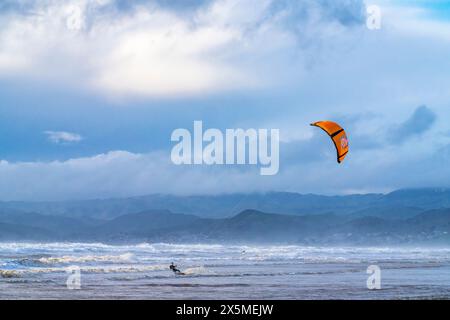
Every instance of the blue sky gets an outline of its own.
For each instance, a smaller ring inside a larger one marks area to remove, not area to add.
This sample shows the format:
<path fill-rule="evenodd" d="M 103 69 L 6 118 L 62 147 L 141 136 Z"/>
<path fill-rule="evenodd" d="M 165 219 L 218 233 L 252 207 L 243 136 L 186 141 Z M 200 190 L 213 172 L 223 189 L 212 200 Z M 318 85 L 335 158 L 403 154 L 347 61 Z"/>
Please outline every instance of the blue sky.
<path fill-rule="evenodd" d="M 366 28 L 365 2 L 356 0 L 252 1 L 221 0 L 209 1 L 143 1 L 94 0 L 52 1 L 2 1 L 0 14 L 0 200 L 52 200 L 127 196 L 151 193 L 193 194 L 265 191 L 275 190 L 335 194 L 385 192 L 401 187 L 449 186 L 450 126 L 446 121 L 450 115 L 450 13 L 450 1 L 370 1 L 380 6 L 382 14 L 382 28 L 375 31 Z M 207 128 L 279 128 L 281 133 L 281 166 L 279 175 L 262 178 L 254 167 L 178 167 L 170 163 L 171 131 L 180 127 L 191 128 L 194 120 L 202 120 Z M 348 130 L 351 152 L 343 165 L 336 165 L 333 146 L 323 134 L 309 127 L 309 122 L 328 118 L 339 122 Z"/>

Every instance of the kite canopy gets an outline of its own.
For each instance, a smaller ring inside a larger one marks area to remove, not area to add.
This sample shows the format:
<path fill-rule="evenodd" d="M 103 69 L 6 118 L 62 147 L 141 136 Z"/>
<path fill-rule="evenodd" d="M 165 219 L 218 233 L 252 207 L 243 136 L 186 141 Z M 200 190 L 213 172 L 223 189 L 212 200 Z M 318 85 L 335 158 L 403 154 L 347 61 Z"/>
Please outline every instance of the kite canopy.
<path fill-rule="evenodd" d="M 337 158 L 338 164 L 342 162 L 347 154 L 349 149 L 347 136 L 344 130 L 341 126 L 334 122 L 330 121 L 317 121 L 319 122 L 312 123 L 311 126 L 315 126 L 320 128 L 328 134 L 332 140 L 336 148 L 337 154 Z"/>

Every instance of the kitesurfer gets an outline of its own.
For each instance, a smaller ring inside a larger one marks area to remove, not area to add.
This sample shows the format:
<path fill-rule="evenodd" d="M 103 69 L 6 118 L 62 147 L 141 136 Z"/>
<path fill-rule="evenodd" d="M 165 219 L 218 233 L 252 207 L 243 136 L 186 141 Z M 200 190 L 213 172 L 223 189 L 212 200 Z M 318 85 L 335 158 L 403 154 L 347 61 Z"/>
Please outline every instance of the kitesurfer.
<path fill-rule="evenodd" d="M 174 273 L 178 274 L 176 273 L 180 273 L 182 272 L 178 269 L 177 268 L 176 264 L 175 266 L 173 262 L 172 261 L 170 267 L 169 265 L 170 271 L 171 269 Z"/>

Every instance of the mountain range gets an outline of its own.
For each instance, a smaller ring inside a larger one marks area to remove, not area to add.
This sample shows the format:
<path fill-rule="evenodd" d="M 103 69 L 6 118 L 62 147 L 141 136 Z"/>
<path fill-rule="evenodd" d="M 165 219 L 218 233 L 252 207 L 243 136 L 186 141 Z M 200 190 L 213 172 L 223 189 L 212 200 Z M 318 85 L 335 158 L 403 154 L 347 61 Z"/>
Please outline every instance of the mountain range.
<path fill-rule="evenodd" d="M 303 215 L 331 213 L 342 215 L 354 213 L 369 215 L 384 216 L 395 215 L 401 211 L 403 216 L 412 216 L 423 210 L 450 208 L 450 188 L 423 188 L 421 189 L 404 189 L 385 194 L 372 194 L 333 196 L 279 192 L 240 194 L 186 196 L 163 195 L 159 194 L 126 198 L 49 202 L 24 202 L 18 201 L 0 202 L 0 210 L 18 210 L 24 212 L 32 212 L 50 215 L 73 217 L 85 217 L 101 219 L 111 219 L 121 215 L 149 210 L 166 210 L 210 218 L 219 218 L 230 217 L 248 209 L 252 209 L 267 212 L 284 214 Z"/>
<path fill-rule="evenodd" d="M 83 241 L 128 242 L 148 241 L 156 242 L 229 242 L 326 244 L 357 244 L 364 245 L 425 243 L 430 244 L 450 244 L 450 188 L 400 190 L 387 194 L 374 194 L 341 196 L 305 195 L 293 193 L 239 194 L 215 196 L 186 196 L 152 195 L 132 198 L 57 202 L 0 202 L 0 241 Z"/>

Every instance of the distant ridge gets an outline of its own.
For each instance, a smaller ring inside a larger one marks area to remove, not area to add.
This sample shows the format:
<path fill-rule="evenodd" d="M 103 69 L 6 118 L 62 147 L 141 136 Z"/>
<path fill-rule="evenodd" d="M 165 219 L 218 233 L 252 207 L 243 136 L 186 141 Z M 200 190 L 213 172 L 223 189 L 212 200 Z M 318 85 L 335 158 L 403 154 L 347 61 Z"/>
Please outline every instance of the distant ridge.
<path fill-rule="evenodd" d="M 267 213 L 255 210 L 246 210 L 232 217 L 216 219 L 199 217 L 192 215 L 176 214 L 166 210 L 153 210 L 128 214 L 106 221 L 98 221 L 94 224 L 85 223 L 82 218 L 64 218 L 52 216 L 42 216 L 30 213 L 30 221 L 24 220 L 19 215 L 16 222 L 14 216 L 0 215 L 0 241 L 61 241 L 129 243 L 150 242 L 189 243 L 286 243 L 312 245 L 411 245 L 420 244 L 449 246 L 450 242 L 450 209 L 437 209 L 422 212 L 415 216 L 405 219 L 389 219 L 371 216 L 345 216 L 330 214 L 302 215 L 290 215 Z"/>
<path fill-rule="evenodd" d="M 450 188 L 422 188 L 420 189 L 402 189 L 386 194 L 374 194 L 331 196 L 282 192 L 193 196 L 185 196 L 163 195 L 158 194 L 126 198 L 52 202 L 0 202 L 0 211 L 6 209 L 27 212 L 32 212 L 49 215 L 58 215 L 70 217 L 88 217 L 96 219 L 110 219 L 121 215 L 149 210 L 168 210 L 201 217 L 216 218 L 230 217 L 247 209 L 283 214 L 304 215 L 333 213 L 339 215 L 345 215 L 359 212 L 374 216 L 394 215 L 402 213 L 403 217 L 408 217 L 425 210 L 445 208 L 450 208 Z"/>

